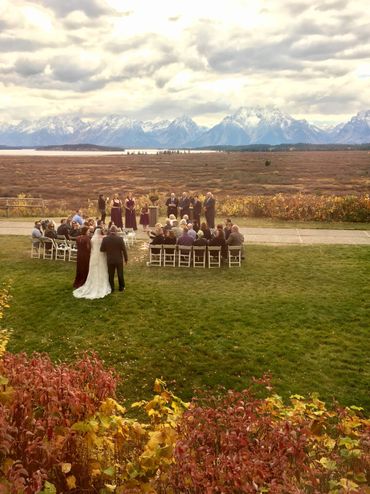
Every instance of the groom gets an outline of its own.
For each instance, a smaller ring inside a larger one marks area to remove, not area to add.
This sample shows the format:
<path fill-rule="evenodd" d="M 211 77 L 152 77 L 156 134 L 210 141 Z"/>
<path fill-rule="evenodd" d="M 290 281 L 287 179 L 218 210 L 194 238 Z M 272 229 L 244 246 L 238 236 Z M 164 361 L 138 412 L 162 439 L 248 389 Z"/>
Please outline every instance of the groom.
<path fill-rule="evenodd" d="M 124 291 L 125 287 L 123 272 L 123 256 L 127 265 L 128 260 L 127 251 L 122 237 L 117 235 L 117 227 L 113 224 L 109 231 L 109 235 L 103 238 L 100 250 L 102 252 L 106 252 L 107 256 L 107 264 L 108 266 L 109 282 L 113 293 L 114 290 L 114 276 L 116 269 L 117 271 L 119 286 L 119 291 Z"/>

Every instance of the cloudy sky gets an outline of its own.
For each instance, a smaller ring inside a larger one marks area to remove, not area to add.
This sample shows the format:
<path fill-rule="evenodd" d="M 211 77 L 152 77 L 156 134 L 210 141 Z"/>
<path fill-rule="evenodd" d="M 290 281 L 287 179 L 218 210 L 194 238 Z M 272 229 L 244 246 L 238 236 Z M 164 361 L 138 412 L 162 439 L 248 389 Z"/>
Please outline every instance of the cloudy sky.
<path fill-rule="evenodd" d="M 267 105 L 276 106 L 299 118 L 304 117 L 315 122 L 336 122 L 344 120 L 361 110 L 370 109 L 370 18 L 367 0 L 259 0 L 0 0 L 0 121 L 16 121 L 20 119 L 63 114 L 76 114 L 88 118 L 116 113 L 144 120 L 170 119 L 187 113 L 199 124 L 211 125 L 243 106 Z"/>

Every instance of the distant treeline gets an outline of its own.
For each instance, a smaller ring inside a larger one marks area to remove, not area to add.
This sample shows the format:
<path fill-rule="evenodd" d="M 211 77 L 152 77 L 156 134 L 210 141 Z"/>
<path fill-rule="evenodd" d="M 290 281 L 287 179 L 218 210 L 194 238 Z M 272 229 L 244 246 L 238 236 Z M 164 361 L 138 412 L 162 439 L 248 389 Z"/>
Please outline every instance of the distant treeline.
<path fill-rule="evenodd" d="M 277 145 L 261 144 L 242 145 L 238 146 L 221 145 L 198 148 L 196 149 L 203 150 L 221 151 L 230 152 L 279 152 L 294 151 L 343 151 L 366 150 L 370 150 L 370 143 L 360 144 L 318 144 L 299 143 L 295 144 L 281 144 Z"/>

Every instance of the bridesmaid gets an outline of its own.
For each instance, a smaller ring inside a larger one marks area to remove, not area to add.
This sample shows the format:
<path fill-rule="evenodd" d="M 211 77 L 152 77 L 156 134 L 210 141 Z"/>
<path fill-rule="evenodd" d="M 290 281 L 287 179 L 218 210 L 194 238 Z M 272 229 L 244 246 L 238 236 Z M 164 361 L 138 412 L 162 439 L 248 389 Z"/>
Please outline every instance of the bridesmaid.
<path fill-rule="evenodd" d="M 140 219 L 139 223 L 143 226 L 143 231 L 146 232 L 148 231 L 149 219 L 149 210 L 148 205 L 149 204 L 145 203 L 141 210 Z"/>
<path fill-rule="evenodd" d="M 116 192 L 116 194 L 114 194 L 113 198 L 110 204 L 111 208 L 111 221 L 110 225 L 113 224 L 118 228 L 122 229 L 123 227 L 122 212 L 122 203 L 120 199 L 119 200 L 119 196 Z"/>
<path fill-rule="evenodd" d="M 135 205 L 135 200 L 133 197 L 132 192 L 129 192 L 127 197 L 125 201 L 125 228 L 133 228 L 136 232 L 137 228 L 136 218 Z"/>

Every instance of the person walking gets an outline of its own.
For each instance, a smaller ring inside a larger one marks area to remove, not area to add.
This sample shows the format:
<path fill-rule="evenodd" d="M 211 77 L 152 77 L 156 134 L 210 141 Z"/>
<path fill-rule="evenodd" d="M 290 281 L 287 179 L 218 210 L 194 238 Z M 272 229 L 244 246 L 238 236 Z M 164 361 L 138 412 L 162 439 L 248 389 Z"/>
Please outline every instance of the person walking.
<path fill-rule="evenodd" d="M 112 292 L 114 292 L 114 278 L 116 270 L 117 274 L 119 286 L 119 291 L 125 291 L 125 284 L 123 270 L 123 259 L 127 265 L 128 259 L 127 250 L 122 237 L 117 235 L 118 230 L 116 226 L 112 225 L 109 231 L 109 235 L 103 238 L 100 249 L 101 252 L 106 252 L 107 256 L 107 260 L 109 280 Z"/>

